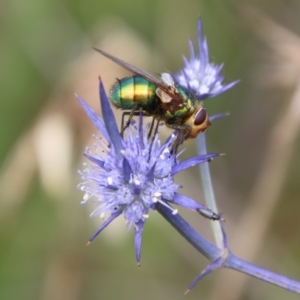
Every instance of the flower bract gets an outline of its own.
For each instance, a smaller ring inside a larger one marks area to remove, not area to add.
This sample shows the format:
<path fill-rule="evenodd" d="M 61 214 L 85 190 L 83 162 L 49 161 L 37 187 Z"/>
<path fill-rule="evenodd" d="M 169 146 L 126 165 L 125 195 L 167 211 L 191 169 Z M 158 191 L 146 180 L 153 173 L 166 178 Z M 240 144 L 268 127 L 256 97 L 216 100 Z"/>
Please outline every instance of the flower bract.
<path fill-rule="evenodd" d="M 174 75 L 175 81 L 180 85 L 184 87 L 197 97 L 198 100 L 202 100 L 210 97 L 214 97 L 224 92 L 234 86 L 238 81 L 235 81 L 224 85 L 222 82 L 224 78 L 221 73 L 223 65 L 218 65 L 209 62 L 209 52 L 207 43 L 206 39 L 203 35 L 203 30 L 202 21 L 203 20 L 199 19 L 198 24 L 198 47 L 199 53 L 197 54 L 195 53 L 194 46 L 191 40 L 189 42 L 190 56 L 190 60 L 183 56 L 184 64 L 184 68 L 178 73 Z"/>
<path fill-rule="evenodd" d="M 167 207 L 176 215 L 177 209 L 173 209 L 173 204 L 181 206 L 201 213 L 205 216 L 210 216 L 215 220 L 218 216 L 204 206 L 190 198 L 179 193 L 180 185 L 174 182 L 174 176 L 181 171 L 201 163 L 206 162 L 220 154 L 216 153 L 201 155 L 179 162 L 178 155 L 170 151 L 172 144 L 176 138 L 176 134 L 172 133 L 164 143 L 160 143 L 158 131 L 150 140 L 148 136 L 149 124 L 144 127 L 142 114 L 138 117 L 138 122 L 132 122 L 121 137 L 108 99 L 101 81 L 99 87 L 103 119 L 82 99 L 78 97 L 79 102 L 99 132 L 100 136 L 94 136 L 95 143 L 93 150 L 86 148 L 85 157 L 89 160 L 84 169 L 79 171 L 82 181 L 77 187 L 85 192 L 82 203 L 91 202 L 96 206 L 91 216 L 98 215 L 102 218 L 107 217 L 90 239 L 91 241 L 111 222 L 118 216 L 123 215 L 129 228 L 133 227 L 135 231 L 135 239 L 136 261 L 140 263 L 141 243 L 141 238 L 144 225 L 149 216 L 149 210 L 155 210 L 157 202 Z"/>

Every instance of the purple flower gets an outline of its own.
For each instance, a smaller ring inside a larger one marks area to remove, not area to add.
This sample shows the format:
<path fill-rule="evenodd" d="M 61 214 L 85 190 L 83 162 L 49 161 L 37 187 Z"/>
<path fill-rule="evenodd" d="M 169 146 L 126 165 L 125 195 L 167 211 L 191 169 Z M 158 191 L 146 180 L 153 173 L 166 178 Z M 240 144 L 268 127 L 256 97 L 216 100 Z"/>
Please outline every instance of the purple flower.
<path fill-rule="evenodd" d="M 223 65 L 218 66 L 218 65 L 209 62 L 209 54 L 207 42 L 205 37 L 203 37 L 203 32 L 202 21 L 203 20 L 199 19 L 198 24 L 198 42 L 199 54 L 195 55 L 194 47 L 191 40 L 189 41 L 190 55 L 191 57 L 189 61 L 186 57 L 183 57 L 185 67 L 178 73 L 174 74 L 175 80 L 178 84 L 186 88 L 200 100 L 210 97 L 214 97 L 224 92 L 234 86 L 238 81 L 235 81 L 228 84 L 221 84 L 224 78 L 221 72 Z"/>
<path fill-rule="evenodd" d="M 158 138 L 160 134 L 156 133 L 153 139 L 148 139 L 149 124 L 143 127 L 143 118 L 141 114 L 138 122 L 132 122 L 121 137 L 117 127 L 116 122 L 104 89 L 100 81 L 100 94 L 102 111 L 104 120 L 82 99 L 78 97 L 79 102 L 100 133 L 100 137 L 94 137 L 95 141 L 93 152 L 88 147 L 84 155 L 90 162 L 83 170 L 79 171 L 82 181 L 77 187 L 85 192 L 82 203 L 83 204 L 90 200 L 96 207 L 90 216 L 100 215 L 103 219 L 108 214 L 107 218 L 91 237 L 90 242 L 112 221 L 121 214 L 126 220 L 128 228 L 133 227 L 135 231 L 135 241 L 136 259 L 139 265 L 141 249 L 141 237 L 144 225 L 149 216 L 149 209 L 155 210 L 157 203 L 166 206 L 174 215 L 178 212 L 171 205 L 175 204 L 198 212 L 213 219 L 219 219 L 219 216 L 202 205 L 178 192 L 180 185 L 173 181 L 174 175 L 185 169 L 210 160 L 220 154 L 215 153 L 197 156 L 178 163 L 176 154 L 170 152 L 172 144 L 176 138 L 176 134 L 172 134 L 162 145 Z"/>

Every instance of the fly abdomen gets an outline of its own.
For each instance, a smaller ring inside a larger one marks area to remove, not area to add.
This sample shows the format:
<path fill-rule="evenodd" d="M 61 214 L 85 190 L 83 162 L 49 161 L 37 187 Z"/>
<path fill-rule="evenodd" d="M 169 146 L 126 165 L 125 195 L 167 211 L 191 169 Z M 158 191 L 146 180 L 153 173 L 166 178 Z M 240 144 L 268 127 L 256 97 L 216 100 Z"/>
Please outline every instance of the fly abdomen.
<path fill-rule="evenodd" d="M 157 97 L 155 92 L 156 90 L 156 86 L 147 80 L 140 76 L 134 75 L 135 76 L 127 77 L 117 81 L 112 88 L 110 95 L 110 99 L 115 106 L 124 110 L 130 110 L 134 108 L 141 108 L 145 111 L 150 113 L 157 105 Z"/>

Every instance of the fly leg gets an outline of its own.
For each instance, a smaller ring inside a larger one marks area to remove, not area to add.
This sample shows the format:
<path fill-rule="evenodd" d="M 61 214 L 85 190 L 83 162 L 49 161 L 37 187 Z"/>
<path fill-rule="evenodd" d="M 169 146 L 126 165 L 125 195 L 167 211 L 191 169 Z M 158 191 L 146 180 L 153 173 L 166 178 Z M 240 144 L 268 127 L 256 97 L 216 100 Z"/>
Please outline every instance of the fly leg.
<path fill-rule="evenodd" d="M 137 107 L 129 111 L 123 111 L 122 115 L 121 124 L 121 131 L 120 133 L 122 137 L 125 130 L 130 124 L 130 123 L 133 118 L 133 116 L 138 116 L 141 114 L 144 116 L 151 116 L 141 108 L 139 109 L 138 110 Z M 152 134 L 153 129 L 154 127 L 155 119 L 153 116 L 153 119 L 151 123 L 148 135 L 148 137 L 149 139 Z M 125 116 L 129 116 L 128 120 L 126 122 L 125 117 Z M 156 134 L 157 130 L 157 128 L 156 127 L 154 135 Z"/>
<path fill-rule="evenodd" d="M 167 126 L 173 129 L 178 130 L 178 134 L 176 139 L 173 143 L 170 150 L 171 150 L 171 153 L 175 153 L 176 155 L 178 147 L 187 139 L 191 130 L 191 127 L 187 125 L 173 124 L 167 124 Z"/>
<path fill-rule="evenodd" d="M 138 111 L 136 106 L 135 108 L 130 111 L 124 111 L 122 114 L 121 127 L 121 131 L 120 133 L 122 137 L 126 128 L 130 125 L 131 119 L 132 121 L 133 116 L 137 116 L 141 114 L 144 116 L 149 116 L 149 114 L 142 110 L 142 108 L 141 107 Z M 155 137 L 158 131 L 159 126 L 160 122 L 160 119 L 155 120 L 157 119 L 154 117 L 153 116 L 152 120 L 148 133 L 148 139 L 152 138 L 151 139 L 151 141 L 149 151 L 149 159 L 151 156 L 151 152 Z M 125 116 L 129 116 L 127 121 L 125 120 Z M 156 120 L 156 125 L 155 123 Z"/>
<path fill-rule="evenodd" d="M 121 127 L 121 131 L 120 133 L 123 138 L 123 134 L 126 128 L 129 126 L 132 119 L 135 114 L 136 116 L 138 106 L 136 103 L 131 111 L 124 111 L 122 114 Z M 126 120 L 126 125 L 125 122 L 125 116 L 129 116 L 127 122 Z"/>
<path fill-rule="evenodd" d="M 149 140 L 152 134 L 153 128 L 154 128 L 155 118 L 153 117 L 149 130 L 148 134 L 148 138 Z"/>
<path fill-rule="evenodd" d="M 148 139 L 150 139 L 152 135 L 152 138 L 153 140 L 158 131 L 158 128 L 160 120 L 159 118 L 155 119 L 157 118 L 153 117 L 149 130 L 148 135 Z M 155 128 L 155 130 L 154 127 L 155 121 L 157 121 Z M 153 128 L 154 129 L 154 133 L 153 130 Z M 152 134 L 153 132 L 153 136 Z"/>
<path fill-rule="evenodd" d="M 130 122 L 130 120 L 133 118 L 131 117 L 130 119 L 131 112 L 132 111 L 128 112 L 130 111 L 126 111 L 122 113 L 121 125 L 121 129 L 120 133 L 123 138 L 123 136 L 124 130 L 129 126 Z M 128 123 L 128 119 L 125 125 L 125 116 L 128 116 L 129 114 L 129 121 Z"/>
<path fill-rule="evenodd" d="M 153 117 L 150 128 L 148 136 L 148 139 L 150 139 L 152 134 L 152 136 L 149 152 L 149 158 L 150 160 L 152 148 L 156 134 L 158 133 L 158 128 L 160 123 L 160 119 L 157 119 L 157 120 Z M 153 136 L 152 133 L 153 129 L 155 121 L 156 121 L 155 130 L 154 128 Z"/>

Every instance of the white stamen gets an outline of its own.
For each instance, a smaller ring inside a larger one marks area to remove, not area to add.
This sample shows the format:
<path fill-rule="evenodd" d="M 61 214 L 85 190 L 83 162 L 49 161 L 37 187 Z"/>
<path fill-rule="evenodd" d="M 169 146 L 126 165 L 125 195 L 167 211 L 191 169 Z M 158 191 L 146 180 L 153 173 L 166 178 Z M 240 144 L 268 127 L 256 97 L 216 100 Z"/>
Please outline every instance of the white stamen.
<path fill-rule="evenodd" d="M 83 201 L 87 201 L 89 199 L 90 195 L 87 193 L 85 193 L 83 197 Z"/>
<path fill-rule="evenodd" d="M 154 197 L 152 197 L 152 199 L 153 203 L 157 203 L 158 202 L 158 198 Z"/>
<path fill-rule="evenodd" d="M 176 215 L 178 213 L 178 209 L 174 209 L 172 212 L 172 215 Z"/>
<path fill-rule="evenodd" d="M 143 214 L 143 218 L 147 219 L 148 217 L 149 219 L 149 215 L 147 214 Z"/>
<path fill-rule="evenodd" d="M 100 215 L 100 218 L 103 219 L 104 219 L 105 215 L 105 213 L 103 211 Z"/>
<path fill-rule="evenodd" d="M 113 178 L 112 177 L 108 177 L 107 180 L 108 185 L 112 185 L 113 181 Z"/>
<path fill-rule="evenodd" d="M 162 193 L 161 195 L 161 192 L 155 192 L 154 195 L 156 197 L 161 197 Z"/>
<path fill-rule="evenodd" d="M 169 154 L 170 152 L 169 148 L 165 148 L 163 152 L 163 154 Z"/>
<path fill-rule="evenodd" d="M 125 155 L 125 153 L 126 153 L 124 149 L 123 149 L 119 152 L 123 155 Z"/>

